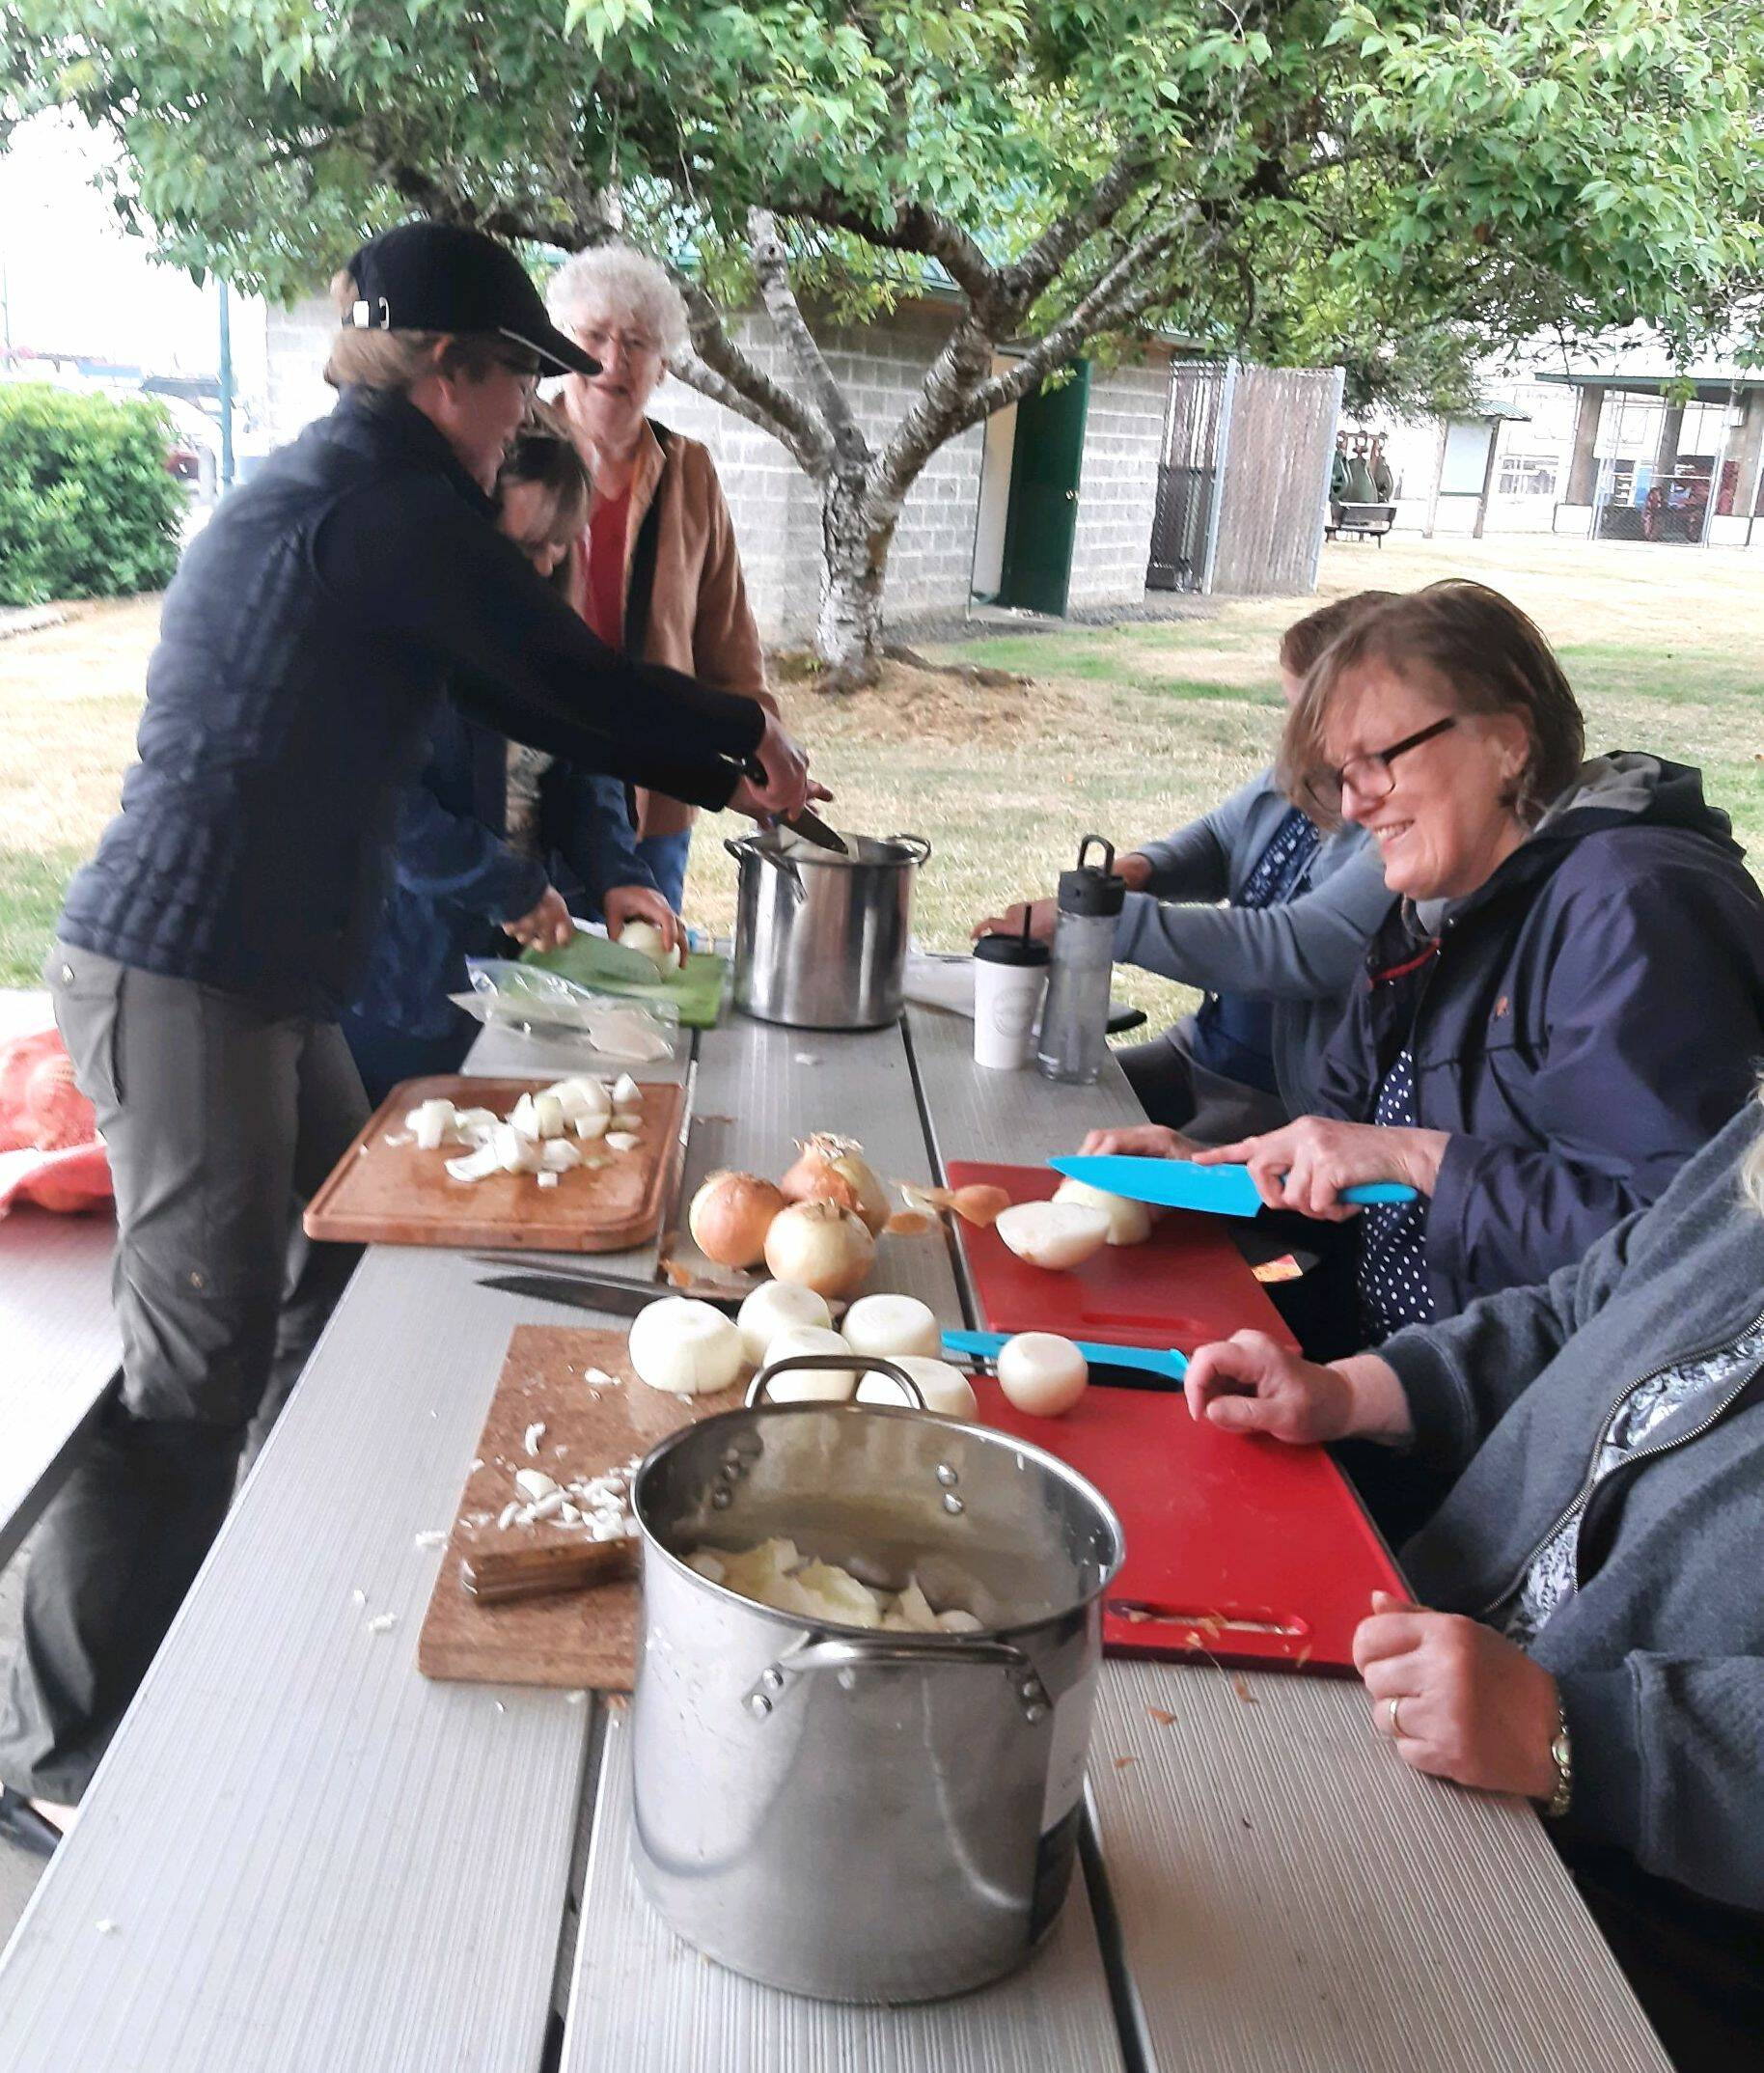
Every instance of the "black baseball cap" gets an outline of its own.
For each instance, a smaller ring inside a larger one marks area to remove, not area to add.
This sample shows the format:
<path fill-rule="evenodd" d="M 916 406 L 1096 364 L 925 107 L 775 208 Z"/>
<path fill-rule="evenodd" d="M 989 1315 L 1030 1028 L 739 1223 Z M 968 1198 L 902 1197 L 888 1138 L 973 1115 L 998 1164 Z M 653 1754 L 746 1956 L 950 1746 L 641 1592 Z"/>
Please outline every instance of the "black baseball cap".
<path fill-rule="evenodd" d="M 359 298 L 344 319 L 345 328 L 497 334 L 530 350 L 548 371 L 592 375 L 600 373 L 600 364 L 550 322 L 539 293 L 513 252 L 488 235 L 457 225 L 422 220 L 387 231 L 362 246 L 347 265 Z"/>

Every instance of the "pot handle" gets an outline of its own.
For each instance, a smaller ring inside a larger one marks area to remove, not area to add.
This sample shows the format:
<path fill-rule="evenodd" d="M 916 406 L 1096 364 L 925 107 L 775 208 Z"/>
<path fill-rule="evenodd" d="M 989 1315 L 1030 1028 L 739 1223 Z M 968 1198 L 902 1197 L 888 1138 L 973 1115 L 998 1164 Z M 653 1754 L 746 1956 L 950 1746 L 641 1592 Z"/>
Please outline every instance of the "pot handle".
<path fill-rule="evenodd" d="M 848 1636 L 824 1633 L 808 1636 L 768 1665 L 744 1699 L 747 1710 L 760 1721 L 768 1717 L 791 1677 L 818 1671 L 857 1672 L 879 1668 L 993 1667 L 1006 1671 L 1026 1722 L 1034 1726 L 1051 1710 L 1048 1695 L 1027 1652 L 1008 1643 L 982 1637 L 936 1635 L 910 1640 L 857 1633 Z"/>
<path fill-rule="evenodd" d="M 883 1356 L 832 1353 L 795 1354 L 762 1366 L 750 1385 L 744 1401 L 749 1408 L 763 1405 L 767 1400 L 766 1391 L 773 1376 L 796 1369 L 842 1369 L 852 1373 L 852 1389 L 846 1402 L 855 1401 L 856 1390 L 864 1375 L 873 1371 L 882 1373 L 904 1389 L 911 1406 L 924 1412 L 929 1407 L 917 1381 L 897 1364 Z"/>
<path fill-rule="evenodd" d="M 932 852 L 932 846 L 928 840 L 917 835 L 903 834 L 894 834 L 884 839 L 888 842 L 897 843 L 912 852 L 912 860 L 916 866 L 925 864 Z"/>

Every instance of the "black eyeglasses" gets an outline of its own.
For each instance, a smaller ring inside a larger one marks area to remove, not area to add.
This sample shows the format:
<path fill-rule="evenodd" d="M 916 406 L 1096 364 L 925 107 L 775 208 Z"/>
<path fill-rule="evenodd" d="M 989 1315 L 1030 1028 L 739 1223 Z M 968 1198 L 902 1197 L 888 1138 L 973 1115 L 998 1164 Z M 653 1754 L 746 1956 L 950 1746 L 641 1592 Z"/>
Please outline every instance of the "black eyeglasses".
<path fill-rule="evenodd" d="M 1352 757 L 1339 766 L 1326 767 L 1307 777 L 1303 786 L 1309 799 L 1329 816 L 1339 815 L 1345 790 L 1349 786 L 1363 798 L 1377 800 L 1388 796 L 1394 787 L 1394 774 L 1390 767 L 1398 757 L 1456 727 L 1458 719 L 1449 715 L 1384 748 Z"/>

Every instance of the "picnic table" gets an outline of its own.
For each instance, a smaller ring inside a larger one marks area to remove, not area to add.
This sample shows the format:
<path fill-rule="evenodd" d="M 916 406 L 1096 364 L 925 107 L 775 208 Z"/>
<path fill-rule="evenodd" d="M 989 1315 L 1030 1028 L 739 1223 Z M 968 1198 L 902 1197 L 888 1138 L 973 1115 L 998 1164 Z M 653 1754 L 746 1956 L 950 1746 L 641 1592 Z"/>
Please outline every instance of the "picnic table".
<path fill-rule="evenodd" d="M 551 1690 L 427 1682 L 415 1669 L 416 1638 L 441 1556 L 415 1536 L 450 1524 L 512 1327 L 601 1320 L 482 1289 L 458 1253 L 370 1249 L 213 1549 L 0 1967 L 0 2068 L 14 2073 L 666 2073 L 716 2069 L 917 2073 L 1326 2069 L 1446 2073 L 1657 2073 L 1668 2064 L 1530 1807 L 1410 1774 L 1376 1733 L 1354 1680 L 1109 1660 L 1091 1751 L 1085 1870 L 1044 1949 L 1014 1977 L 956 2002 L 896 2010 L 818 2004 L 740 1979 L 675 1941 L 639 1896 L 628 1865 L 631 1806 L 625 1701 Z M 1116 1068 L 1090 1091 L 973 1069 L 966 1020 L 913 1009 L 900 1028 L 841 1036 L 735 1021 L 701 1036 L 686 1188 L 722 1164 L 780 1171 L 795 1135 L 833 1124 L 862 1136 L 882 1172 L 929 1182 L 949 1157 L 1037 1162 L 1095 1123 L 1139 1118 Z M 925 1242 L 888 1248 L 884 1283 L 929 1300 L 947 1323 L 975 1322 L 950 1253 Z M 575 1062 L 486 1036 L 471 1065 L 485 1074 L 566 1069 Z M 617 1257 L 620 1271 L 650 1279 L 651 1249 Z"/>

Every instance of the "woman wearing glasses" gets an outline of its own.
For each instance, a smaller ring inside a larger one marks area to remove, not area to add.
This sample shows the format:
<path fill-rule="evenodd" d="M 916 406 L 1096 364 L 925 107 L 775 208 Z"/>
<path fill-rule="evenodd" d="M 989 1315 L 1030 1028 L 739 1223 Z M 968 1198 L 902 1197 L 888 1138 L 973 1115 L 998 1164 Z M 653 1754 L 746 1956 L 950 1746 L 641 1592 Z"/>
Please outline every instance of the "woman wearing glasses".
<path fill-rule="evenodd" d="M 1764 1043 L 1764 905 L 1723 815 L 1704 802 L 1699 772 L 1642 753 L 1617 753 L 1585 761 L 1583 719 L 1563 672 L 1535 624 L 1496 592 L 1454 580 L 1373 607 L 1323 656 L 1286 726 L 1281 770 L 1291 795 L 1325 823 L 1366 828 L 1399 902 L 1370 947 L 1366 980 L 1324 1056 L 1318 1114 L 1197 1156 L 1248 1163 L 1265 1202 L 1333 1221 L 1358 1214 L 1338 1200 L 1344 1187 L 1379 1179 L 1409 1183 L 1419 1199 L 1360 1215 L 1355 1274 L 1363 1342 L 1376 1343 L 1402 1326 L 1453 1315 L 1478 1295 L 1545 1281 L 1633 1210 L 1651 1202 L 1739 1108 Z M 1088 1149 L 1166 1151 L 1169 1134 L 1146 1128 L 1094 1133 Z"/>
<path fill-rule="evenodd" d="M 593 485 L 588 525 L 576 545 L 578 599 L 591 629 L 616 650 L 689 673 L 704 683 L 775 706 L 766 690 L 762 650 L 747 596 L 731 521 L 710 455 L 703 445 L 648 419 L 646 410 L 672 359 L 688 348 L 687 317 L 680 293 L 658 264 L 626 247 L 605 246 L 573 257 L 553 279 L 547 295 L 553 319 L 598 364 L 596 373 L 570 374 L 559 395 L 563 417 Z M 639 853 L 673 908 L 681 905 L 694 813 L 691 805 L 651 788 L 635 792 Z M 562 764 L 548 774 L 541 796 L 541 828 L 566 863 L 573 864 L 577 817 L 593 809 L 577 774 Z"/>

